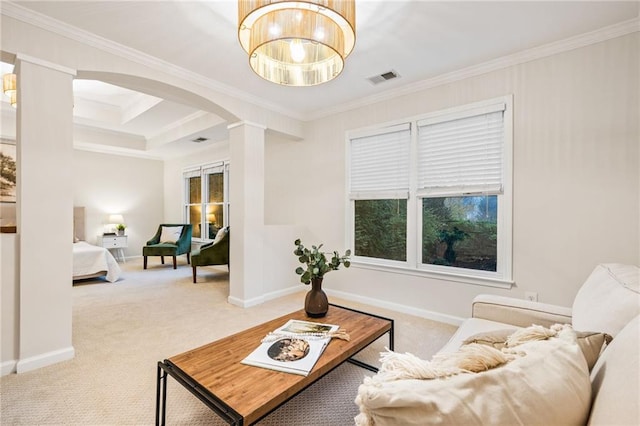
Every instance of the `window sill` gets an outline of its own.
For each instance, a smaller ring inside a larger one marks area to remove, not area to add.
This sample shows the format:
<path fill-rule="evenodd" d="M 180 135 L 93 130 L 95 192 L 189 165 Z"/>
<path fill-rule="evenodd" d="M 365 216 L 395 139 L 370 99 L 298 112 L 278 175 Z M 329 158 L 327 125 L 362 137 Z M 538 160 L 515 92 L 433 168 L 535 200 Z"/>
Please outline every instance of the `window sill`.
<path fill-rule="evenodd" d="M 392 265 L 382 265 L 358 261 L 351 261 L 351 267 L 407 275 L 416 276 L 464 284 L 507 289 L 511 289 L 515 282 L 496 278 L 478 277 L 469 275 L 438 272 Z"/>

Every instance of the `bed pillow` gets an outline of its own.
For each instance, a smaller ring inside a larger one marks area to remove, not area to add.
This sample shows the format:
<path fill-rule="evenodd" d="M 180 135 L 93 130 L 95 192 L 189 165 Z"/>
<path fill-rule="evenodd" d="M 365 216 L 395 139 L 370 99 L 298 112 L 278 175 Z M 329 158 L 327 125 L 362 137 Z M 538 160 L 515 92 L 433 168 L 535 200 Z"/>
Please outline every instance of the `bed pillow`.
<path fill-rule="evenodd" d="M 587 362 L 589 372 L 593 368 L 600 354 L 606 345 L 611 342 L 612 338 L 607 333 L 587 332 L 576 332 L 577 342 Z M 463 343 L 463 345 L 475 343 L 490 346 L 499 350 L 503 349 L 507 340 L 515 331 L 511 329 L 499 330 L 483 333 L 479 333 L 468 338 Z"/>
<path fill-rule="evenodd" d="M 183 227 L 181 226 L 171 227 L 167 226 L 163 226 L 160 238 L 160 243 L 164 243 L 175 244 L 179 239 L 181 235 Z"/>
<path fill-rule="evenodd" d="M 587 366 L 573 332 L 572 340 L 561 337 L 525 343 L 513 349 L 515 359 L 484 372 L 455 374 L 447 377 L 426 380 L 420 379 L 385 380 L 384 374 L 366 378 L 358 390 L 356 401 L 361 411 L 355 419 L 357 426 L 448 424 L 453 425 L 485 425 L 540 424 L 585 425 L 588 417 L 591 400 L 591 388 Z M 451 353 L 442 356 L 456 356 Z"/>

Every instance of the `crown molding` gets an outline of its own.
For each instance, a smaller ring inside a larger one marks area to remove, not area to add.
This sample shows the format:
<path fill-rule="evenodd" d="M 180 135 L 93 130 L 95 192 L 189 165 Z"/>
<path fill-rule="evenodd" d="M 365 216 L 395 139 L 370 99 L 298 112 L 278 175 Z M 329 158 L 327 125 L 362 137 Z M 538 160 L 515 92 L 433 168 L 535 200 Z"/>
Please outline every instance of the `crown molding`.
<path fill-rule="evenodd" d="M 629 20 L 586 33 L 536 47 L 448 73 L 393 89 L 374 95 L 365 97 L 352 102 L 338 105 L 321 111 L 308 117 L 307 120 L 314 120 L 366 106 L 416 92 L 484 74 L 516 65 L 543 58 L 594 44 L 640 31 L 640 17 Z"/>
<path fill-rule="evenodd" d="M 30 63 L 64 73 L 71 75 L 75 77 L 77 73 L 76 74 L 76 70 L 57 64 L 44 60 L 37 58 L 18 52 L 15 59 L 17 63 L 22 62 L 26 62 Z"/>
<path fill-rule="evenodd" d="M 212 113 L 205 111 L 201 111 L 199 110 L 187 116 L 183 117 L 176 121 L 170 123 L 160 128 L 155 132 L 148 137 L 148 140 L 156 138 L 168 132 L 173 130 L 178 129 L 194 120 L 204 117 L 208 115 L 213 115 Z"/>
<path fill-rule="evenodd" d="M 161 156 L 155 155 L 128 148 L 107 146 L 99 144 L 80 142 L 74 142 L 73 149 L 97 153 L 112 155 L 117 155 L 127 157 L 132 157 L 150 160 L 162 161 L 166 159 Z"/>
<path fill-rule="evenodd" d="M 223 84 L 215 80 L 208 78 L 132 48 L 120 44 L 90 32 L 72 26 L 9 1 L 3 0 L 0 10 L 1 14 L 65 37 L 78 42 L 84 44 L 162 72 L 167 73 L 242 101 L 300 120 L 305 119 L 298 112 L 287 109 L 245 92 Z"/>

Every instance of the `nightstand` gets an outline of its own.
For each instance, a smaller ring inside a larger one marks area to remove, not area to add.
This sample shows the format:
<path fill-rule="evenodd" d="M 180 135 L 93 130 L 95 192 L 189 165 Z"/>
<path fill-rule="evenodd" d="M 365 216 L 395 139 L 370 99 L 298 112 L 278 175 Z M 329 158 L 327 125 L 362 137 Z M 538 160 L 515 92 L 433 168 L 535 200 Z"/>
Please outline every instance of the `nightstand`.
<path fill-rule="evenodd" d="M 98 245 L 110 250 L 115 249 L 119 252 L 120 258 L 125 264 L 126 262 L 123 249 L 128 247 L 127 236 L 107 235 L 98 235 Z"/>

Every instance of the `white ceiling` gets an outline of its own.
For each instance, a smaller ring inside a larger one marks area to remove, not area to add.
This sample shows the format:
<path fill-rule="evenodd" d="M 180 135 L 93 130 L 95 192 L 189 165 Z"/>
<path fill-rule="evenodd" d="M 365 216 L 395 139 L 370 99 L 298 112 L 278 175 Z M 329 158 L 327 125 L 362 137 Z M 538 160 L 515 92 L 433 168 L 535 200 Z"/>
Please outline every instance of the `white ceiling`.
<path fill-rule="evenodd" d="M 357 0 L 356 5 L 356 47 L 347 59 L 344 72 L 332 82 L 309 88 L 283 87 L 263 80 L 250 70 L 247 56 L 237 41 L 237 2 L 225 0 L 211 1 L 28 1 L 7 2 L 3 0 L 3 9 L 9 3 L 24 15 L 52 21 L 57 28 L 72 27 L 74 31 L 82 30 L 89 37 L 96 36 L 151 56 L 208 80 L 225 91 L 302 120 L 312 119 L 411 89 L 443 76 L 603 28 L 638 18 L 640 1 L 528 1 L 491 2 L 477 1 L 385 1 Z M 151 139 L 187 120 L 200 118 L 204 122 L 218 123 L 217 119 L 193 108 L 102 83 L 76 80 L 74 84 L 76 122 L 81 125 L 125 133 L 135 138 Z M 197 145 L 187 140 L 202 135 L 223 139 L 227 135 L 218 125 L 208 130 L 184 135 L 148 154 L 159 156 L 176 155 L 176 148 Z M 374 85 L 367 78 L 395 69 L 401 78 Z"/>

